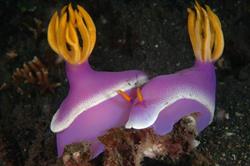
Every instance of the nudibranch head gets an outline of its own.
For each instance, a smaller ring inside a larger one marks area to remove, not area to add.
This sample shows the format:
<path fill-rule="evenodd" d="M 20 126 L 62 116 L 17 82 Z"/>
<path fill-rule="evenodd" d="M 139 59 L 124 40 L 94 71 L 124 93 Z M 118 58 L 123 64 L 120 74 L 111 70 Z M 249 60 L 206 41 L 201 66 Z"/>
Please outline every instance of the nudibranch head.
<path fill-rule="evenodd" d="M 149 127 L 153 127 L 157 134 L 163 135 L 171 131 L 175 123 L 185 116 L 193 116 L 196 120 L 197 131 L 201 131 L 211 123 L 213 118 L 215 106 L 215 96 L 216 80 L 213 62 L 217 60 L 222 54 L 224 43 L 223 35 L 220 22 L 218 18 L 207 5 L 205 9 L 196 2 L 195 9 L 196 10 L 188 9 L 188 29 L 196 60 L 194 67 L 172 74 L 155 77 L 142 87 L 142 91 L 138 93 L 137 97 L 134 102 L 131 110 L 128 122 L 126 124 L 126 128 L 130 128 L 141 129 Z"/>
<path fill-rule="evenodd" d="M 48 28 L 48 41 L 51 47 L 57 54 L 65 59 L 68 63 L 73 64 L 81 64 L 87 60 L 91 53 L 94 47 L 96 39 L 96 29 L 94 24 L 91 18 L 87 12 L 81 6 L 77 5 L 77 9 L 73 9 L 71 3 L 67 6 L 63 7 L 60 12 L 55 12 L 50 21 Z"/>

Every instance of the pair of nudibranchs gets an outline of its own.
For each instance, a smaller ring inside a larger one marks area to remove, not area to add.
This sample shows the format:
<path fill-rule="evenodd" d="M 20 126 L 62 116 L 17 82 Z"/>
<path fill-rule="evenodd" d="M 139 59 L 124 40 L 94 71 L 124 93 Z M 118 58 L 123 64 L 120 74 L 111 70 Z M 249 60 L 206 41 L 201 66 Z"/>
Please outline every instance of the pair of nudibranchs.
<path fill-rule="evenodd" d="M 88 141 L 91 145 L 91 150 L 93 159 L 104 150 L 103 145 L 99 142 L 98 137 L 104 135 L 109 129 L 124 126 L 127 128 L 142 129 L 150 127 L 154 129 L 155 133 L 163 136 L 172 130 L 174 124 L 182 118 L 189 115 L 194 115 L 196 125 L 199 132 L 209 125 L 213 118 L 215 106 L 215 96 L 216 80 L 214 62 L 221 56 L 224 46 L 224 40 L 219 19 L 208 6 L 202 7 L 196 1 L 194 9 L 188 9 L 188 32 L 190 37 L 196 60 L 192 68 L 186 69 L 173 74 L 158 76 L 150 80 L 144 72 L 134 70 L 119 72 L 104 72 L 94 71 L 88 63 L 88 59 L 94 47 L 96 39 L 96 28 L 90 16 L 79 4 L 75 10 L 71 5 L 65 6 L 60 12 L 56 12 L 52 17 L 48 27 L 48 40 L 51 47 L 59 56 L 63 57 L 66 62 L 66 71 L 70 88 L 67 96 L 62 103 L 60 107 L 53 117 L 51 124 L 51 130 L 56 133 L 57 141 L 58 155 L 61 156 L 66 145 L 83 141 Z"/>

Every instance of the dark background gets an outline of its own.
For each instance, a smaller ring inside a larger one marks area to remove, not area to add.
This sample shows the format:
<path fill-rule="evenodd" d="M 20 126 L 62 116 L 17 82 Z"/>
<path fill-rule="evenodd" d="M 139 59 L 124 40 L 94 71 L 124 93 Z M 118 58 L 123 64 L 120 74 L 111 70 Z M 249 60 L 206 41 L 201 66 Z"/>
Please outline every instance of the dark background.
<path fill-rule="evenodd" d="M 0 0 L 0 86 L 5 84 L 0 91 L 0 165 L 54 165 L 56 161 L 56 153 L 55 136 L 49 129 L 50 121 L 54 113 L 67 93 L 68 88 L 64 71 L 64 63 L 56 63 L 57 56 L 48 46 L 46 33 L 49 20 L 55 10 L 59 9 L 70 1 L 46 0 L 22 0 L 16 1 L 12 0 L 6 1 Z M 187 15 L 186 9 L 193 6 L 193 1 L 185 0 L 118 0 L 84 0 L 79 2 L 91 14 L 97 29 L 97 43 L 89 61 L 95 70 L 118 71 L 133 69 L 144 70 L 151 77 L 162 74 L 167 74 L 192 66 L 194 59 L 192 50 L 186 29 Z M 198 165 L 203 162 L 213 165 L 250 165 L 250 96 L 250 2 L 246 0 L 212 0 L 210 1 L 201 1 L 209 5 L 221 19 L 225 40 L 225 47 L 223 56 L 216 65 L 217 81 L 217 101 L 215 117 L 213 123 L 199 135 L 201 143 L 197 150 L 191 156 L 183 158 L 180 162 L 170 164 L 173 165 Z M 51 83 L 60 82 L 62 85 L 54 90 L 54 93 L 43 91 L 41 87 L 35 85 L 20 83 L 15 85 L 11 77 L 12 73 L 25 62 L 32 60 L 36 55 L 48 69 Z M 171 165 L 166 161 L 158 161 L 146 159 L 143 165 Z"/>

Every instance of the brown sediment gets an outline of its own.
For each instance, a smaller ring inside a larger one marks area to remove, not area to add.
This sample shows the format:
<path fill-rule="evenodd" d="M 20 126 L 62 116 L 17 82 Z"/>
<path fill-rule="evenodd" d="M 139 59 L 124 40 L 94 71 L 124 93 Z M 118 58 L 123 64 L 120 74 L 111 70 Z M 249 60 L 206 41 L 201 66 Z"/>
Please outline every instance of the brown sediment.
<path fill-rule="evenodd" d="M 157 159 L 160 159 L 164 157 L 168 157 L 174 161 L 177 160 L 183 156 L 189 154 L 196 146 L 196 142 L 195 138 L 197 134 L 195 127 L 192 123 L 189 118 L 184 118 L 175 125 L 172 132 L 163 136 L 158 135 L 150 128 L 141 130 L 118 128 L 109 130 L 105 135 L 99 138 L 101 142 L 105 145 L 104 161 L 104 165 L 107 166 L 115 165 L 120 166 L 124 165 L 129 166 L 140 166 L 145 156 L 146 157 Z"/>
<path fill-rule="evenodd" d="M 90 148 L 90 144 L 84 142 L 78 143 L 77 143 L 65 146 L 64 152 L 62 156 L 58 161 L 58 165 L 71 166 L 92 166 L 91 162 L 90 164 L 91 157 Z"/>
<path fill-rule="evenodd" d="M 7 139 L 2 136 L 4 135 L 0 134 L 0 160 L 2 164 L 6 166 L 10 166 L 14 164 L 10 159 L 9 161 L 8 150 L 8 146 L 6 142 L 7 142 Z"/>

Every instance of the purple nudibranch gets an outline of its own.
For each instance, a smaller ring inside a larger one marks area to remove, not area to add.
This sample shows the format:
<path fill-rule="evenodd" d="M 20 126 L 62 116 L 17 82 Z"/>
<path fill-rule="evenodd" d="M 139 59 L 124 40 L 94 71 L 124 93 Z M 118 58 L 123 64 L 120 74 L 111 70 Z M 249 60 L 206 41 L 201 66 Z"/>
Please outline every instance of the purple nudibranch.
<path fill-rule="evenodd" d="M 59 13 L 55 12 L 51 19 L 48 29 L 48 41 L 51 47 L 57 54 L 65 59 L 66 63 L 66 71 L 69 84 L 69 90 L 68 94 L 53 117 L 51 124 L 51 130 L 56 133 L 57 141 L 58 156 L 62 155 L 66 145 L 83 141 L 91 143 L 91 152 L 93 158 L 103 151 L 104 147 L 98 140 L 97 137 L 104 135 L 106 131 L 112 128 L 124 126 L 128 119 L 131 103 L 123 99 L 129 96 L 135 97 L 136 87 L 142 85 L 147 81 L 147 77 L 143 72 L 135 70 L 120 72 L 102 72 L 94 71 L 90 66 L 87 59 L 93 50 L 96 38 L 96 31 L 95 26 L 90 16 L 82 7 L 78 5 L 75 11 L 70 4 L 64 7 Z M 78 38 L 77 30 L 79 32 L 81 39 Z"/>
<path fill-rule="evenodd" d="M 188 9 L 188 29 L 196 60 L 194 67 L 172 74 L 163 76 L 159 76 L 153 79 L 140 89 L 136 88 L 147 82 L 147 76 L 142 72 L 137 70 L 120 72 L 98 72 L 93 70 L 88 63 L 88 58 L 93 50 L 96 38 L 96 31 L 95 26 L 91 18 L 85 10 L 79 5 L 74 11 L 71 4 L 63 8 L 60 12 L 53 15 L 48 28 L 48 40 L 51 47 L 57 54 L 65 59 L 66 63 L 66 71 L 70 88 L 67 96 L 54 116 L 51 123 L 51 130 L 57 134 L 57 141 L 58 155 L 61 156 L 66 145 L 83 141 L 91 142 L 92 157 L 96 156 L 103 151 L 103 147 L 96 137 L 103 135 L 108 129 L 122 126 L 126 124 L 126 128 L 144 129 L 142 128 L 153 127 L 157 134 L 163 135 L 171 131 L 174 124 L 183 117 L 190 115 L 195 118 L 198 131 L 202 130 L 212 122 L 215 106 L 215 98 L 216 78 L 213 64 L 221 55 L 223 51 L 224 43 L 223 35 L 220 22 L 218 18 L 207 5 L 205 10 L 196 2 L 195 10 Z"/>
<path fill-rule="evenodd" d="M 163 135 L 169 133 L 172 129 L 175 123 L 185 116 L 191 116 L 195 121 L 197 127 L 197 131 L 200 132 L 212 122 L 215 108 L 215 100 L 216 80 L 214 63 L 222 54 L 224 46 L 224 40 L 219 19 L 207 5 L 205 9 L 196 2 L 195 9 L 196 10 L 188 9 L 188 31 L 196 59 L 195 64 L 192 68 L 186 69 L 173 74 L 166 75 L 155 77 L 144 85 L 141 90 L 141 96 L 143 96 L 143 100 L 137 98 L 134 102 L 131 111 L 128 122 L 126 124 L 126 128 L 145 129 L 143 128 L 152 127 L 158 135 Z"/>

